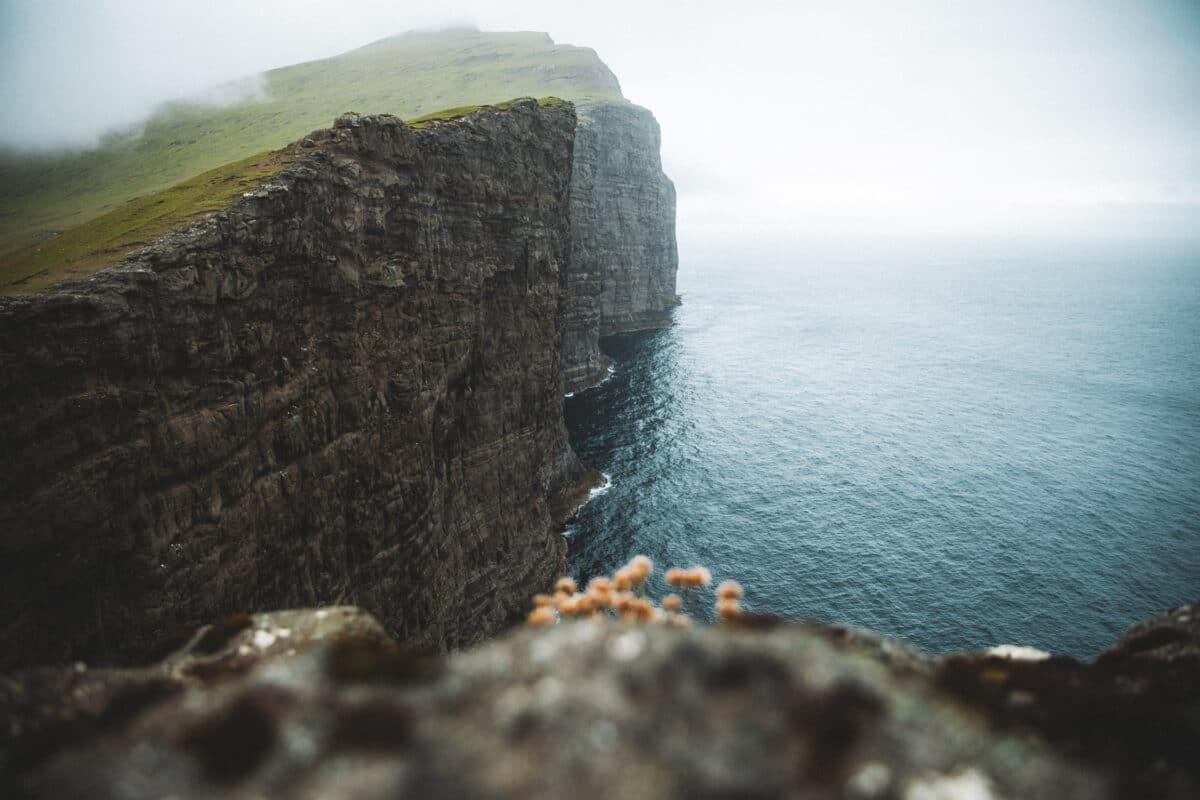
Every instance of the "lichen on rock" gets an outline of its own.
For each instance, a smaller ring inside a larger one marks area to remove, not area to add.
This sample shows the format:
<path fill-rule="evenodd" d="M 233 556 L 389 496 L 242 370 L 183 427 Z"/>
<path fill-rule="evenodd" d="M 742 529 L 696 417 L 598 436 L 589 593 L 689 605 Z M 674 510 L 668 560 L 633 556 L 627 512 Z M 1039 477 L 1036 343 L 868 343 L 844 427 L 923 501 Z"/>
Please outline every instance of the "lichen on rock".
<path fill-rule="evenodd" d="M 583 621 L 519 631 L 448 657 L 399 645 L 369 616 L 349 607 L 257 615 L 195 633 L 161 662 L 135 670 L 68 668 L 17 673 L 0 684 L 6 712 L 2 752 L 11 788 L 31 797 L 380 797 L 559 798 L 567 786 L 574 797 L 1050 798 L 1193 797 L 1200 784 L 1193 754 L 1200 735 L 1194 657 L 1122 656 L 1119 647 L 1093 665 L 1014 661 L 981 653 L 931 659 L 883 637 L 814 625 L 779 624 L 767 630 L 651 626 Z M 1164 734 L 1148 740 L 1102 712 L 1106 704 L 1124 705 L 1134 698 L 1152 710 Z M 1087 720 L 1062 715 L 1071 692 L 1097 707 Z M 119 714 L 113 710 L 129 687 L 143 687 Z M 197 643 L 224 637 L 217 648 L 204 651 Z M 1022 676 L 1000 677 L 999 671 L 1017 668 Z M 1195 626 L 1187 629 L 1192 648 L 1198 640 Z M 1018 684 L 1034 694 L 1014 698 Z M 982 683 L 983 694 L 963 688 Z"/>

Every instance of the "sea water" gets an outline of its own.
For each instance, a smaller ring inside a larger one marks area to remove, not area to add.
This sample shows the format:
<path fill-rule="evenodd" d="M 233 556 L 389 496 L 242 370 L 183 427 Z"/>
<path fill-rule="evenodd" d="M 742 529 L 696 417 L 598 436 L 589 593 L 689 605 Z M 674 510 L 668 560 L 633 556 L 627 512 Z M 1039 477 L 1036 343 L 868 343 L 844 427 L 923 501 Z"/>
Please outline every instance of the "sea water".
<path fill-rule="evenodd" d="M 570 571 L 580 580 L 612 570 L 636 553 L 646 553 L 660 566 L 701 564 L 746 586 L 748 609 L 868 627 L 934 653 L 1015 642 L 1082 658 L 1092 658 L 1138 620 L 1200 597 L 1200 247 L 1162 244 L 948 243 L 893 246 L 777 246 L 734 242 L 689 249 L 685 240 L 678 278 L 684 302 L 669 329 L 610 338 L 602 344 L 617 361 L 611 380 L 565 400 L 568 427 L 579 455 L 611 479 L 568 527 Z"/>

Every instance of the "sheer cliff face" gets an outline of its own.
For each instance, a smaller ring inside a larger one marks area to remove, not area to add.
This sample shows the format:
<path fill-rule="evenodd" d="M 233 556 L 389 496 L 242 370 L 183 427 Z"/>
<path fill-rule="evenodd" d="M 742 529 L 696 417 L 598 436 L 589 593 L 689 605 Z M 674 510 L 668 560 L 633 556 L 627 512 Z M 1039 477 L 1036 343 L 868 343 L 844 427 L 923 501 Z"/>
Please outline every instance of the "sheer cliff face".
<path fill-rule="evenodd" d="M 567 389 L 573 390 L 589 386 L 603 377 L 606 361 L 599 349 L 599 337 L 621 332 L 657 327 L 669 323 L 668 310 L 678 303 L 676 292 L 677 251 L 675 233 L 675 190 L 661 168 L 659 127 L 650 111 L 628 103 L 607 103 L 581 108 L 576 135 L 571 193 L 572 242 L 565 338 Z"/>
<path fill-rule="evenodd" d="M 176 628 L 236 611 L 351 601 L 369 609 L 397 636 L 441 647 L 468 644 L 497 629 L 563 568 L 565 548 L 554 518 L 582 477 L 562 423 L 562 319 L 569 241 L 568 201 L 575 116 L 569 104 L 548 109 L 526 100 L 505 111 L 488 111 L 414 131 L 393 118 L 349 118 L 289 149 L 290 165 L 229 209 L 87 281 L 46 294 L 0 301 L 0 606 L 0 663 L 32 663 L 134 651 Z"/>

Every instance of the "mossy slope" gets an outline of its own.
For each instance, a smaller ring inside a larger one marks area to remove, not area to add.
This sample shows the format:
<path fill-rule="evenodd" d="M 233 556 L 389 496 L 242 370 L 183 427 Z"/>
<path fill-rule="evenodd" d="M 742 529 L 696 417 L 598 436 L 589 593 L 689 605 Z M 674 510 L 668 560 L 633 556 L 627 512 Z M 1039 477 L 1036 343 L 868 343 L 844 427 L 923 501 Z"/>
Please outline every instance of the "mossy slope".
<path fill-rule="evenodd" d="M 581 102 L 620 99 L 620 88 L 614 76 L 591 49 L 555 44 L 545 33 L 497 33 L 457 30 L 392 37 L 333 58 L 286 67 L 264 73 L 262 98 L 222 107 L 184 102 L 171 104 L 147 121 L 140 136 L 110 137 L 97 149 L 51 156 L 0 155 L 0 253 L 13 253 L 118 208 L 122 204 L 255 154 L 276 149 L 329 122 L 346 109 L 416 118 L 441 109 L 482 105 L 517 96 L 556 96 Z M 0 272 L 9 272 L 11 257 L 0 258 Z"/>
<path fill-rule="evenodd" d="M 118 260 L 128 252 L 205 213 L 220 210 L 240 193 L 251 189 L 286 163 L 290 158 L 282 153 L 262 153 L 214 169 L 161 191 L 129 201 L 116 209 L 72 228 L 53 238 L 0 257 L 0 295 L 16 291 L 35 291 L 69 277 L 81 276 Z"/>
<path fill-rule="evenodd" d="M 0 295 L 37 291 L 70 278 L 78 278 L 118 261 L 126 254 L 158 237 L 207 213 L 222 209 L 242 193 L 252 189 L 296 158 L 296 147 L 254 155 L 226 164 L 158 192 L 130 200 L 113 210 L 74 227 L 55 237 L 0 256 Z M 509 108 L 515 99 L 491 105 L 460 106 L 433 112 L 408 123 L 413 128 L 422 128 L 431 123 L 451 121 L 481 110 Z M 563 101 L 555 96 L 538 99 L 539 106 L 550 107 L 559 106 Z"/>

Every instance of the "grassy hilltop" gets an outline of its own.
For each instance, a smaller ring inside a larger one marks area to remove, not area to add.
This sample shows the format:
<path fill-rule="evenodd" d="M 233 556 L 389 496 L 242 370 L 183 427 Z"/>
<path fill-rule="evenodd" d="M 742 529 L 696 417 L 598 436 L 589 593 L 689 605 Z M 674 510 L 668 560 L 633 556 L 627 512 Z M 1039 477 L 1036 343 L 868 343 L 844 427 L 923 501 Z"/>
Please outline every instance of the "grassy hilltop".
<path fill-rule="evenodd" d="M 615 77 L 591 49 L 555 44 L 545 33 L 498 33 L 457 30 L 390 37 L 333 58 L 286 67 L 264 73 L 262 97 L 226 106 L 179 101 L 163 107 L 137 136 L 110 136 L 95 149 L 43 156 L 0 155 L 0 294 L 12 290 L 14 284 L 68 259 L 93 267 L 118 259 L 124 252 L 195 214 L 215 209 L 270 171 L 265 154 L 330 123 L 341 112 L 393 113 L 406 120 L 434 114 L 441 109 L 489 104 L 519 96 L 556 96 L 580 102 L 618 99 L 622 95 Z M 37 280 L 20 288 L 36 288 Z"/>

